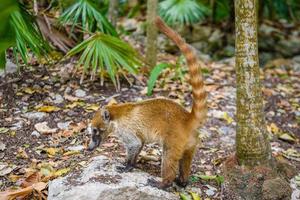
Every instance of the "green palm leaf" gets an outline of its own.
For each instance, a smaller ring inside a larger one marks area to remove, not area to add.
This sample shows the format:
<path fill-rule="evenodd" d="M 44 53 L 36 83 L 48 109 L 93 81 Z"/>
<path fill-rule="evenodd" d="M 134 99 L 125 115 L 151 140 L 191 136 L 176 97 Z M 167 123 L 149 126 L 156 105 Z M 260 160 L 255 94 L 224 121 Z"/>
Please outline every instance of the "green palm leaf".
<path fill-rule="evenodd" d="M 60 17 L 60 22 L 65 25 L 69 24 L 73 25 L 71 30 L 73 31 L 74 27 L 78 25 L 82 27 L 82 29 L 86 31 L 93 32 L 95 31 L 95 29 L 99 31 L 110 35 L 117 36 L 117 34 L 114 28 L 104 15 L 103 16 L 98 8 L 92 1 L 88 0 L 77 0 L 77 2 L 75 3 L 67 9 L 66 10 Z"/>
<path fill-rule="evenodd" d="M 36 56 L 40 57 L 44 55 L 48 52 L 49 52 L 50 48 L 48 44 L 43 38 L 40 32 L 31 15 L 24 10 L 26 9 L 21 9 L 21 11 L 15 11 L 11 14 L 10 18 L 10 22 L 11 26 L 14 31 L 16 39 L 16 44 L 14 48 L 16 48 L 15 52 L 20 54 L 22 59 L 26 64 L 28 60 L 28 58 L 29 48 Z"/>
<path fill-rule="evenodd" d="M 189 24 L 197 22 L 204 19 L 207 14 L 209 13 L 209 9 L 203 5 L 193 0 L 165 0 L 159 3 L 159 13 L 162 18 L 169 24 L 177 24 L 175 23 L 184 24 Z"/>
<path fill-rule="evenodd" d="M 133 74 L 137 73 L 137 68 L 141 63 L 137 53 L 130 45 L 117 38 L 113 36 L 102 33 L 97 33 L 92 36 L 86 40 L 82 42 L 76 46 L 68 52 L 67 56 L 72 56 L 77 54 L 82 53 L 77 65 L 83 65 L 85 71 L 90 70 L 96 71 L 97 69 L 102 75 L 102 72 L 107 72 L 110 78 L 113 82 L 116 87 L 117 85 L 116 76 L 118 69 L 124 69 Z"/>

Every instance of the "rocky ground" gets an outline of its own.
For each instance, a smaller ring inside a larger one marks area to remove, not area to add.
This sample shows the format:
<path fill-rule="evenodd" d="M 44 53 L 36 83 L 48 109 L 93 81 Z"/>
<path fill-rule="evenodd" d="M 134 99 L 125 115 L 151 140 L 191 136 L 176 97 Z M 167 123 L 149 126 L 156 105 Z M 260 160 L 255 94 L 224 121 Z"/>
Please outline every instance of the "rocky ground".
<path fill-rule="evenodd" d="M 0 190 L 4 191 L 11 187 L 16 189 L 22 188 L 27 177 L 37 172 L 41 175 L 38 181 L 45 182 L 72 172 L 70 177 L 77 176 L 89 167 L 93 157 L 102 155 L 112 163 L 123 163 L 125 155 L 124 150 L 117 138 L 111 137 L 99 148 L 94 152 L 89 152 L 85 150 L 88 141 L 88 137 L 85 132 L 86 124 L 96 110 L 102 105 L 113 102 L 121 102 L 134 101 L 161 96 L 170 98 L 188 108 L 191 104 L 190 87 L 186 82 L 181 80 L 175 70 L 167 69 L 157 83 L 152 97 L 146 96 L 145 77 L 130 78 L 132 86 L 123 80 L 121 91 L 117 92 L 111 84 L 107 83 L 102 87 L 99 80 L 93 81 L 86 80 L 83 84 L 79 84 L 80 72 L 63 80 L 61 78 L 61 69 L 66 66 L 62 62 L 51 67 L 31 66 L 21 70 L 21 75 L 15 72 L 0 79 Z M 234 59 L 231 58 L 217 62 L 207 62 L 207 69 L 203 70 L 206 78 L 207 89 L 209 93 L 209 117 L 207 122 L 201 130 L 200 138 L 204 141 L 200 144 L 193 163 L 190 184 L 186 189 L 173 188 L 168 195 L 188 195 L 192 191 L 205 199 L 221 199 L 222 193 L 222 175 L 221 166 L 225 159 L 234 152 L 235 123 L 235 88 Z M 299 61 L 279 59 L 270 62 L 268 66 L 261 70 L 264 75 L 263 80 L 263 89 L 267 126 L 272 144 L 273 155 L 280 159 L 285 160 L 300 169 L 300 148 L 299 144 L 300 132 L 300 95 L 300 80 Z M 146 172 L 146 176 L 159 176 L 161 150 L 156 144 L 150 144 L 144 148 L 139 158 L 138 168 L 134 173 Z M 111 184 L 106 181 L 118 181 L 123 175 L 114 174 L 113 178 L 99 175 L 88 179 L 97 184 Z M 176 57 L 168 54 L 160 54 L 158 58 L 162 61 L 175 62 Z M 295 192 L 300 180 L 293 180 L 293 185 Z M 69 184 L 77 184 L 70 180 Z M 96 187 L 90 185 L 86 187 Z"/>

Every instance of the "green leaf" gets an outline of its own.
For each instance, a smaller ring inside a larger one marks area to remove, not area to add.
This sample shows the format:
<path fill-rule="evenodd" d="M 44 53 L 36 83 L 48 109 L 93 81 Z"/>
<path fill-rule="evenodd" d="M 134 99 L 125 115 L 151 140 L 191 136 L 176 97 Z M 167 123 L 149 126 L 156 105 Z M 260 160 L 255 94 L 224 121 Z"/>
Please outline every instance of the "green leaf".
<path fill-rule="evenodd" d="M 190 191 L 189 193 L 190 193 L 193 199 L 194 200 L 201 200 L 201 197 L 196 193 Z"/>
<path fill-rule="evenodd" d="M 156 81 L 158 77 L 162 71 L 164 69 L 171 66 L 170 64 L 166 63 L 161 63 L 157 65 L 152 69 L 152 71 L 150 73 L 150 77 L 147 83 L 147 94 L 148 96 L 152 95 L 152 91 L 154 87 Z"/>
<path fill-rule="evenodd" d="M 64 25 L 66 25 L 71 24 L 72 26 L 71 31 L 73 31 L 75 26 L 80 24 L 82 29 L 85 31 L 92 32 L 99 31 L 110 35 L 117 36 L 118 35 L 116 31 L 112 25 L 107 19 L 101 12 L 98 7 L 93 1 L 89 0 L 77 0 L 77 2 L 72 5 L 60 16 L 59 21 Z"/>
<path fill-rule="evenodd" d="M 14 33 L 15 33 L 16 39 L 15 37 L 16 42 L 15 51 L 16 52 L 20 54 L 24 62 L 27 63 L 29 48 L 36 56 L 40 57 L 47 54 L 50 50 L 50 46 L 48 44 L 43 38 L 42 34 L 40 33 L 39 29 L 32 16 L 27 12 L 25 8 L 21 4 L 21 8 L 20 11 L 15 11 L 11 13 L 10 20 L 9 20 Z"/>
<path fill-rule="evenodd" d="M 6 63 L 6 56 L 5 51 L 4 51 L 0 53 L 0 69 L 3 69 L 1 70 L 5 69 Z"/>
<path fill-rule="evenodd" d="M 224 178 L 223 176 L 215 175 L 211 176 L 207 175 L 196 175 L 203 180 L 212 180 L 216 181 L 219 185 L 223 183 L 224 182 Z"/>
<path fill-rule="evenodd" d="M 184 193 L 180 193 L 180 196 L 181 200 L 191 200 L 191 198 L 185 194 Z"/>
<path fill-rule="evenodd" d="M 197 22 L 204 19 L 206 15 L 210 12 L 209 8 L 208 8 L 202 4 L 193 0 L 165 0 L 159 3 L 159 15 L 169 24 L 177 24 L 175 23 L 184 24 L 189 24 Z"/>
<path fill-rule="evenodd" d="M 16 0 L 8 0 L 4 1 L 1 1 L 0 6 L 0 20 L 1 18 L 0 27 L 0 69 L 4 69 L 6 63 L 5 59 L 5 55 L 6 49 L 12 46 L 15 42 L 15 35 L 10 23 L 9 20 L 11 13 L 12 13 L 18 10 L 18 4 Z"/>
<path fill-rule="evenodd" d="M 96 33 L 86 40 L 82 42 L 76 46 L 68 52 L 67 56 L 72 56 L 77 54 L 82 53 L 77 65 L 83 65 L 85 71 L 90 70 L 102 72 L 104 71 L 107 72 L 110 78 L 116 86 L 116 74 L 119 69 L 124 69 L 133 74 L 137 72 L 137 69 L 141 62 L 137 53 L 130 45 L 120 39 L 113 36 L 102 33 Z"/>

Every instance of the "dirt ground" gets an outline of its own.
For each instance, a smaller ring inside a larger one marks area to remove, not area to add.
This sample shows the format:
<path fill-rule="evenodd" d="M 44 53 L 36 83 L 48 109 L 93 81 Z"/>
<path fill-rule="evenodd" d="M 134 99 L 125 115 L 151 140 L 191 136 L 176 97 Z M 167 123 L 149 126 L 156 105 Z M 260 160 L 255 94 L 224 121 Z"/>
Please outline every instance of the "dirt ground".
<path fill-rule="evenodd" d="M 135 78 L 131 77 L 133 84 L 122 81 L 122 89 L 118 93 L 112 85 L 106 81 L 102 87 L 99 80 L 92 81 L 86 80 L 83 84 L 79 84 L 80 74 L 76 74 L 65 82 L 61 82 L 59 73 L 64 64 L 58 63 L 51 67 L 33 66 L 22 69 L 20 74 L 16 73 L 7 75 L 6 80 L 0 78 L 0 143 L 4 144 L 0 150 L 0 159 L 3 166 L 11 169 L 9 173 L 2 172 L 0 176 L 0 191 L 4 190 L 11 186 L 17 187 L 22 179 L 31 171 L 41 171 L 45 179 L 51 179 L 55 177 L 50 175 L 62 169 L 67 169 L 66 171 L 78 170 L 86 165 L 89 158 L 101 154 L 123 161 L 125 154 L 124 149 L 117 139 L 112 137 L 101 147 L 93 152 L 89 152 L 84 149 L 88 141 L 88 137 L 85 132 L 86 124 L 98 107 L 112 101 L 123 102 L 134 101 L 161 96 L 170 98 L 188 108 L 191 104 L 190 87 L 185 81 L 182 85 L 180 80 L 174 76 L 174 70 L 166 70 L 157 83 L 153 96 L 149 97 L 145 95 L 145 86 L 140 82 L 146 82 L 146 77 L 139 76 Z M 222 192 L 222 187 L 215 182 L 199 178 L 199 174 L 222 176 L 221 166 L 225 159 L 234 152 L 235 123 L 235 78 L 232 58 L 218 62 L 207 63 L 208 68 L 205 74 L 207 89 L 209 93 L 209 118 L 204 127 L 200 130 L 202 142 L 195 156 L 192 168 L 191 185 L 200 188 L 203 192 L 202 197 L 208 197 L 212 199 L 220 199 Z M 281 66 L 275 68 L 261 70 L 264 74 L 263 89 L 267 127 L 270 134 L 273 155 L 285 160 L 300 169 L 300 147 L 299 143 L 300 133 L 300 72 L 291 71 L 289 67 Z M 160 172 L 160 157 L 161 151 L 156 144 L 148 145 L 142 152 L 138 166 L 142 170 L 158 176 Z M 52 133 L 45 134 L 36 132 L 35 125 L 46 121 L 49 129 L 58 129 Z M 160 55 L 160 59 L 173 62 L 176 56 L 166 55 Z M 40 113 L 41 117 L 31 117 L 25 113 Z M 62 124 L 68 122 L 67 128 L 58 128 L 58 123 Z"/>

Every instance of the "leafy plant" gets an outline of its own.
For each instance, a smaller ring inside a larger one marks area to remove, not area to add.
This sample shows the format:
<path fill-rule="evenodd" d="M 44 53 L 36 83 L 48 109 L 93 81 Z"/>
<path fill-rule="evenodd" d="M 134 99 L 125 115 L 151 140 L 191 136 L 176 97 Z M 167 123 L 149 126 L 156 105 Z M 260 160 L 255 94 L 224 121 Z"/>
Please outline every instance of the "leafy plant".
<path fill-rule="evenodd" d="M 13 45 L 15 41 L 15 36 L 10 23 L 10 17 L 11 13 L 16 11 L 18 10 L 18 6 L 17 2 L 13 0 L 8 0 L 10 1 L 5 1 L 1 2 L 0 7 L 0 17 L 1 21 L 0 26 L 0 39 L 1 37 L 0 44 L 0 69 L 4 69 L 5 67 L 6 60 L 5 57 L 5 53 L 6 49 Z"/>
<path fill-rule="evenodd" d="M 277 19 L 286 19 L 290 20 L 290 19 L 294 20 L 298 20 L 300 16 L 300 11 L 299 13 L 300 5 L 300 4 L 298 0 L 290 0 L 286 1 L 278 0 L 266 0 L 261 3 L 265 15 L 272 20 Z"/>
<path fill-rule="evenodd" d="M 199 21 L 204 19 L 205 17 L 209 12 L 209 8 L 208 8 L 203 4 L 201 4 L 193 0 L 165 0 L 159 3 L 159 13 L 162 18 L 169 24 L 191 24 Z"/>
<path fill-rule="evenodd" d="M 26 12 L 24 8 L 20 11 L 14 11 L 11 15 L 11 17 L 10 22 L 15 34 L 16 40 L 16 45 L 14 48 L 14 53 L 16 57 L 18 52 L 21 56 L 22 59 L 26 64 L 28 60 L 28 55 L 29 49 L 36 55 L 39 57 L 43 55 L 48 52 L 50 48 L 48 44 L 43 38 L 37 26 L 32 18 L 29 13 Z"/>
<path fill-rule="evenodd" d="M 115 37 L 102 33 L 96 33 L 86 40 L 82 42 L 76 46 L 68 52 L 67 56 L 71 56 L 83 52 L 78 62 L 78 65 L 83 65 L 85 71 L 92 69 L 94 73 L 99 72 L 102 78 L 105 71 L 106 71 L 116 87 L 119 88 L 119 83 L 117 77 L 117 71 L 123 68 L 134 75 L 137 71 L 137 66 L 141 63 L 136 52 L 130 45 Z"/>
<path fill-rule="evenodd" d="M 155 85 L 155 83 L 158 77 L 163 70 L 171 66 L 169 65 L 171 64 L 165 63 L 161 63 L 157 65 L 151 70 L 149 80 L 148 78 L 147 87 L 147 94 L 148 96 L 152 95 L 152 92 Z"/>
<path fill-rule="evenodd" d="M 177 60 L 175 65 L 170 64 L 166 63 L 161 63 L 157 65 L 151 70 L 149 80 L 148 78 L 147 87 L 147 94 L 148 96 L 152 95 L 152 92 L 156 81 L 162 71 L 167 68 L 173 68 L 175 71 L 175 75 L 171 78 L 177 80 L 179 79 L 182 83 L 184 80 L 184 75 L 187 71 L 187 69 L 183 67 L 185 58 L 183 57 L 185 56 L 179 56 Z"/>
<path fill-rule="evenodd" d="M 0 26 L 0 34 L 1 38 L 0 47 L 0 68 L 5 68 L 5 52 L 8 47 L 13 47 L 15 58 L 19 52 L 23 61 L 27 63 L 28 59 L 28 55 L 29 49 L 37 56 L 41 56 L 45 54 L 50 48 L 47 43 L 43 38 L 32 16 L 27 12 L 22 4 L 15 1 L 6 1 L 3 8 L 1 3 L 0 9 L 1 13 L 0 17 L 4 22 Z"/>
<path fill-rule="evenodd" d="M 114 28 L 111 24 L 106 18 L 100 11 L 93 1 L 89 0 L 76 0 L 78 1 L 71 6 L 61 15 L 59 20 L 62 24 L 66 25 L 68 24 L 72 24 L 72 32 L 74 29 L 74 27 L 80 25 L 83 30 L 85 31 L 92 32 L 99 31 L 110 35 L 117 36 L 117 34 Z"/>
<path fill-rule="evenodd" d="M 224 181 L 224 177 L 219 175 L 215 175 L 211 176 L 207 175 L 198 175 L 196 176 L 203 180 L 212 180 L 216 181 L 220 186 Z"/>

